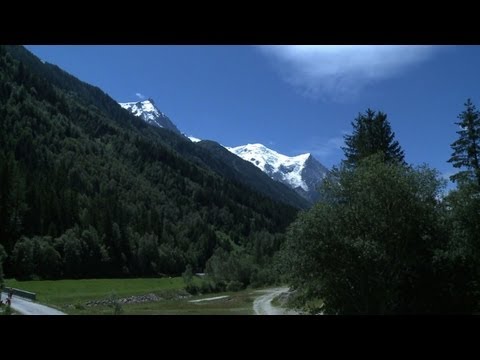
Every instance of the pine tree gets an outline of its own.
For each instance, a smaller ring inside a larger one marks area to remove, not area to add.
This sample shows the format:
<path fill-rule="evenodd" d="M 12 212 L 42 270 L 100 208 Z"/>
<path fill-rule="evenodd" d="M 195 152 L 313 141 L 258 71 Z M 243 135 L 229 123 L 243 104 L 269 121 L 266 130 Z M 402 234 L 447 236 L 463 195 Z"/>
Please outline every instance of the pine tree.
<path fill-rule="evenodd" d="M 357 165 L 359 161 L 371 155 L 378 153 L 382 153 L 386 162 L 396 162 L 404 165 L 404 153 L 399 144 L 398 141 L 394 140 L 396 134 L 392 131 L 386 114 L 380 111 L 376 112 L 368 108 L 364 115 L 360 113 L 352 124 L 353 128 L 353 134 L 344 136 L 346 147 L 343 148 L 346 158 L 345 163 L 352 166 Z"/>
<path fill-rule="evenodd" d="M 466 170 L 460 171 L 452 176 L 451 177 L 451 181 L 456 181 L 475 180 L 480 187 L 480 113 L 469 98 L 465 104 L 466 109 L 457 117 L 461 121 L 454 123 L 460 126 L 461 130 L 457 131 L 459 137 L 451 146 L 453 150 L 451 157 L 448 161 L 452 163 L 455 168 L 466 168 Z"/>

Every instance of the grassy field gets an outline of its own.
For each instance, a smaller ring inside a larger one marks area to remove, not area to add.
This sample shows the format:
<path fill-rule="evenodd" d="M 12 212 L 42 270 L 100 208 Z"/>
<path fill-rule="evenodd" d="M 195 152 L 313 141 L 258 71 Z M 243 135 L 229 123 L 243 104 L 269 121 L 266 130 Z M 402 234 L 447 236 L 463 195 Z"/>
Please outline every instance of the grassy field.
<path fill-rule="evenodd" d="M 66 305 L 73 304 L 84 303 L 90 300 L 97 300 L 107 298 L 114 292 L 119 298 L 135 295 L 164 292 L 170 290 L 179 290 L 184 288 L 184 280 L 180 277 L 175 278 L 121 279 L 99 279 L 77 280 L 37 281 L 18 281 L 10 279 L 5 281 L 5 286 L 30 291 L 36 293 L 38 302 L 62 307 Z"/>
<path fill-rule="evenodd" d="M 107 299 L 114 293 L 120 298 L 136 295 L 155 294 L 161 296 L 163 300 L 152 302 L 136 304 L 122 304 L 123 314 L 150 315 L 167 315 L 184 314 L 188 315 L 199 314 L 203 315 L 214 314 L 237 314 L 242 315 L 253 314 L 252 304 L 256 295 L 253 290 L 247 290 L 236 292 L 209 294 L 198 296 L 188 296 L 184 289 L 185 284 L 181 277 L 175 278 L 141 279 L 99 279 L 77 280 L 39 281 L 27 281 L 5 280 L 5 286 L 35 292 L 37 296 L 37 301 L 57 308 L 69 314 L 84 315 L 94 314 L 101 315 L 113 314 L 113 309 L 107 305 L 86 306 L 87 301 Z M 217 296 L 229 296 L 222 299 L 192 303 L 191 300 L 208 298 Z"/>

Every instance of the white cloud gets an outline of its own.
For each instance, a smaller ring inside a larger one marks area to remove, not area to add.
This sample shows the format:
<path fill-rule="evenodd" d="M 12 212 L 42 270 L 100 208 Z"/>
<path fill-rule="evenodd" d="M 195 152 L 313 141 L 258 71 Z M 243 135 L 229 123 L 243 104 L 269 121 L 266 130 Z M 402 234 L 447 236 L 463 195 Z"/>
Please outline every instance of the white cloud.
<path fill-rule="evenodd" d="M 142 94 L 138 92 L 135 94 L 140 100 L 144 100 L 145 98 L 146 97 Z"/>
<path fill-rule="evenodd" d="M 407 45 L 272 45 L 259 47 L 262 51 L 274 60 L 285 80 L 300 90 L 303 94 L 314 97 L 329 98 L 336 100 L 341 100 L 355 95 L 366 86 L 371 83 L 398 75 L 413 65 L 421 62 L 429 58 L 435 48 L 431 46 Z"/>

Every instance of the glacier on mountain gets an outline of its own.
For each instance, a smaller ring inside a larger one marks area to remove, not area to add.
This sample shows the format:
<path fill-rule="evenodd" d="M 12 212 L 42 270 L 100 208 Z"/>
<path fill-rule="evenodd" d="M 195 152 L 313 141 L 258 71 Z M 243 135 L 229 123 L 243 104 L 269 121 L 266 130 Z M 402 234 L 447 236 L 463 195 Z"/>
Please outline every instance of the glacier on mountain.
<path fill-rule="evenodd" d="M 272 178 L 285 184 L 294 189 L 305 198 L 311 201 L 315 201 L 318 198 L 317 187 L 329 171 L 321 164 L 309 153 L 307 153 L 291 157 L 279 153 L 261 144 L 256 144 L 250 144 L 234 147 L 225 147 L 230 151 L 243 159 L 252 163 Z"/>

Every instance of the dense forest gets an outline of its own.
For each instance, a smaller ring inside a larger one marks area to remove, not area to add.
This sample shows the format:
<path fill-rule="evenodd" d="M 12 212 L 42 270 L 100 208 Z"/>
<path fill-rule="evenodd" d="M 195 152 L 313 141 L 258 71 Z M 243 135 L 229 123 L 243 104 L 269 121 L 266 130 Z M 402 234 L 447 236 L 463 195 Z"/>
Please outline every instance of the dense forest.
<path fill-rule="evenodd" d="M 43 279 L 171 275 L 180 274 L 189 266 L 194 271 L 204 271 L 206 266 L 219 267 L 233 263 L 244 268 L 242 274 L 228 279 L 246 285 L 252 282 L 262 283 L 270 278 L 265 269 L 283 241 L 285 229 L 295 217 L 298 209 L 275 201 L 213 171 L 200 160 L 181 155 L 175 148 L 188 141 L 170 131 L 153 127 L 130 114 L 99 89 L 82 82 L 53 65 L 43 63 L 22 47 L 2 46 L 0 50 L 0 258 L 5 276 L 21 279 Z"/>
<path fill-rule="evenodd" d="M 354 119 L 352 134 L 345 137 L 345 161 L 331 172 L 321 187 L 321 200 L 309 211 L 304 213 L 290 226 L 282 257 L 282 262 L 285 279 L 297 292 L 292 304 L 312 313 L 341 314 L 476 313 L 480 311 L 480 196 L 480 114 L 469 99 L 459 117 L 458 140 L 452 144 L 453 153 L 449 161 L 460 171 L 451 178 L 457 182 L 457 188 L 445 194 L 445 182 L 437 171 L 425 165 L 413 167 L 405 162 L 404 153 L 391 128 L 385 113 L 368 110 Z"/>

